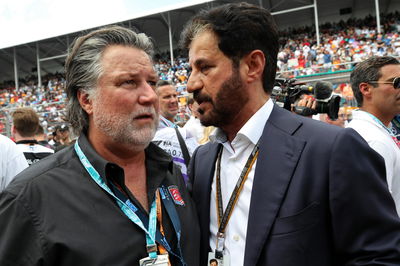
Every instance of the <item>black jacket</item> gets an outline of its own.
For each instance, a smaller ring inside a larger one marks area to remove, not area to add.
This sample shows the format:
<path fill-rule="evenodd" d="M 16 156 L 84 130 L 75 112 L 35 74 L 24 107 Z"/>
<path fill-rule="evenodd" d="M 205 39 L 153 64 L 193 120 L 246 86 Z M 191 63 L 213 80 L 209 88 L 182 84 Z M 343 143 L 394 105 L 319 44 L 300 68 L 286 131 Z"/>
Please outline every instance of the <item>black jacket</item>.
<path fill-rule="evenodd" d="M 145 234 L 139 227 L 129 220 L 119 208 L 114 199 L 99 187 L 91 178 L 79 160 L 72 145 L 62 151 L 42 160 L 17 176 L 14 180 L 0 196 L 0 266 L 35 265 L 64 266 L 124 265 L 128 266 L 137 265 L 139 260 L 147 256 Z M 199 257 L 199 233 L 197 216 L 181 175 L 169 156 L 152 143 L 146 150 L 146 166 L 149 204 L 153 201 L 156 189 L 162 183 L 168 186 L 175 185 L 179 190 L 185 205 L 174 204 L 180 218 L 182 230 L 181 243 L 185 260 L 188 265 L 198 265 Z M 83 133 L 79 140 L 79 145 L 91 163 L 102 177 L 113 178 L 125 189 L 123 169 L 99 156 L 89 143 Z M 177 238 L 168 214 L 163 205 L 163 226 L 168 241 L 176 251 Z M 172 265 L 178 265 L 177 260 L 172 256 Z M 138 202 L 130 195 L 132 201 L 138 206 Z"/>

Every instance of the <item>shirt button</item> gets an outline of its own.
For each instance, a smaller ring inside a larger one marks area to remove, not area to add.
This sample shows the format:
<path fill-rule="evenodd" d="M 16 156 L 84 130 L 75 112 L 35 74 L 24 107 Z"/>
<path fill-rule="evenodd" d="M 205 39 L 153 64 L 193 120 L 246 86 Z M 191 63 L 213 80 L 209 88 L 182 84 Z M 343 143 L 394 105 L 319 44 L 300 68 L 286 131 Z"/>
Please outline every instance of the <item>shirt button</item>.
<path fill-rule="evenodd" d="M 241 238 L 237 235 L 234 235 L 233 238 L 234 241 L 238 242 L 240 239 Z"/>

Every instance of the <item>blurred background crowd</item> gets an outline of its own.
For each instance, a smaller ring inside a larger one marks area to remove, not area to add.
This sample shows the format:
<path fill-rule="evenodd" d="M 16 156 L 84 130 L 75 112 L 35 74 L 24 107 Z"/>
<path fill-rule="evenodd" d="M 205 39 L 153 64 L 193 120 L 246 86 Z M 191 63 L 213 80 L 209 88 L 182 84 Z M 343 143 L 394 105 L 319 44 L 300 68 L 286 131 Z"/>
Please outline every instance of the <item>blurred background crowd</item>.
<path fill-rule="evenodd" d="M 327 23 L 320 25 L 320 45 L 317 44 L 315 31 L 313 27 L 290 28 L 280 32 L 280 51 L 278 55 L 278 76 L 288 78 L 301 78 L 311 76 L 319 76 L 351 71 L 356 64 L 373 55 L 400 57 L 400 13 L 396 11 L 381 16 L 383 29 L 381 34 L 377 34 L 375 17 L 370 15 L 362 19 L 353 18 L 335 23 Z M 64 123 L 66 96 L 64 75 L 60 73 L 48 74 L 42 77 L 42 87 L 37 86 L 37 77 L 34 73 L 20 80 L 20 88 L 16 89 L 13 81 L 5 81 L 0 84 L 0 133 L 7 135 L 6 123 L 10 120 L 10 114 L 13 109 L 20 107 L 32 107 L 39 114 L 40 122 L 44 129 L 45 133 L 50 134 L 54 132 L 56 127 Z M 187 106 L 188 96 L 186 89 L 186 84 L 190 71 L 188 60 L 181 51 L 175 50 L 176 57 L 172 66 L 167 53 L 155 55 L 155 66 L 159 74 L 160 79 L 171 81 L 176 85 L 180 106 L 180 110 L 176 118 L 178 123 L 183 124 L 190 118 L 190 111 Z M 350 85 L 346 82 L 334 83 L 333 86 L 334 92 L 342 96 L 341 107 L 345 108 L 346 119 L 351 119 L 350 110 L 358 105 L 354 99 Z"/>

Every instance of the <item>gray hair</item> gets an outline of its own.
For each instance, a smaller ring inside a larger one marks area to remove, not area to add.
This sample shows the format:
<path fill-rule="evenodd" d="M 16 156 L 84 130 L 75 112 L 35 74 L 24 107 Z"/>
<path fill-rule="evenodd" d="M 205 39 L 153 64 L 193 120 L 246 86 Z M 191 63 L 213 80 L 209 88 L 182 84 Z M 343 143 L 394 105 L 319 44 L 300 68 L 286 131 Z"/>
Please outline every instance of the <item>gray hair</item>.
<path fill-rule="evenodd" d="M 381 72 L 381 68 L 387 65 L 396 65 L 400 63 L 396 58 L 389 56 L 372 56 L 364 61 L 357 64 L 353 70 L 350 77 L 350 81 L 352 88 L 354 96 L 356 99 L 359 107 L 361 107 L 363 103 L 363 96 L 361 92 L 359 87 L 361 83 L 367 83 L 371 81 L 378 81 L 382 76 Z M 374 88 L 378 85 L 370 83 Z"/>
<path fill-rule="evenodd" d="M 79 135 L 82 130 L 88 130 L 89 122 L 88 116 L 79 103 L 77 96 L 79 90 L 87 94 L 89 98 L 94 98 L 96 91 L 97 82 L 103 71 L 101 63 L 102 55 L 106 48 L 112 45 L 120 45 L 137 48 L 143 50 L 151 59 L 154 53 L 152 41 L 143 33 L 138 33 L 126 28 L 118 26 L 109 26 L 91 32 L 76 39 L 72 46 L 71 51 L 66 60 L 65 68 L 66 76 L 66 90 L 68 98 L 67 113 L 67 119 L 71 124 L 75 134 Z"/>

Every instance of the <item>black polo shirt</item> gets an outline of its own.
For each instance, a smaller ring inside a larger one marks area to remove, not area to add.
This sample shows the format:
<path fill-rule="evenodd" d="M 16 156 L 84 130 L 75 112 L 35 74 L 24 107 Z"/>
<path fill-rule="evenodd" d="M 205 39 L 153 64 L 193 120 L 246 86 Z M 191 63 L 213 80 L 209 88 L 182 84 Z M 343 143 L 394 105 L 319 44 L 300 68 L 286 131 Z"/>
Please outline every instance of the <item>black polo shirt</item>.
<path fill-rule="evenodd" d="M 85 169 L 77 156 L 73 145 L 62 151 L 44 159 L 19 174 L 0 196 L 0 265 L 56 265 L 60 266 L 121 265 L 131 266 L 137 265 L 140 258 L 147 257 L 145 233 L 124 215 L 112 197 L 95 183 Z M 146 169 L 149 205 L 154 199 L 155 191 L 162 183 L 169 187 L 177 187 L 184 203 L 175 205 L 182 227 L 181 245 L 185 261 L 189 265 L 198 265 L 199 257 L 199 229 L 195 209 L 180 173 L 174 165 L 170 156 L 153 144 L 146 149 Z M 127 191 L 135 205 L 144 210 L 125 186 L 123 169 L 99 156 L 92 147 L 83 133 L 79 139 L 79 145 L 94 168 L 108 181 L 113 180 Z M 163 225 L 167 240 L 176 252 L 177 238 L 168 214 L 163 205 Z M 179 265 L 178 260 L 170 256 L 172 265 Z"/>

